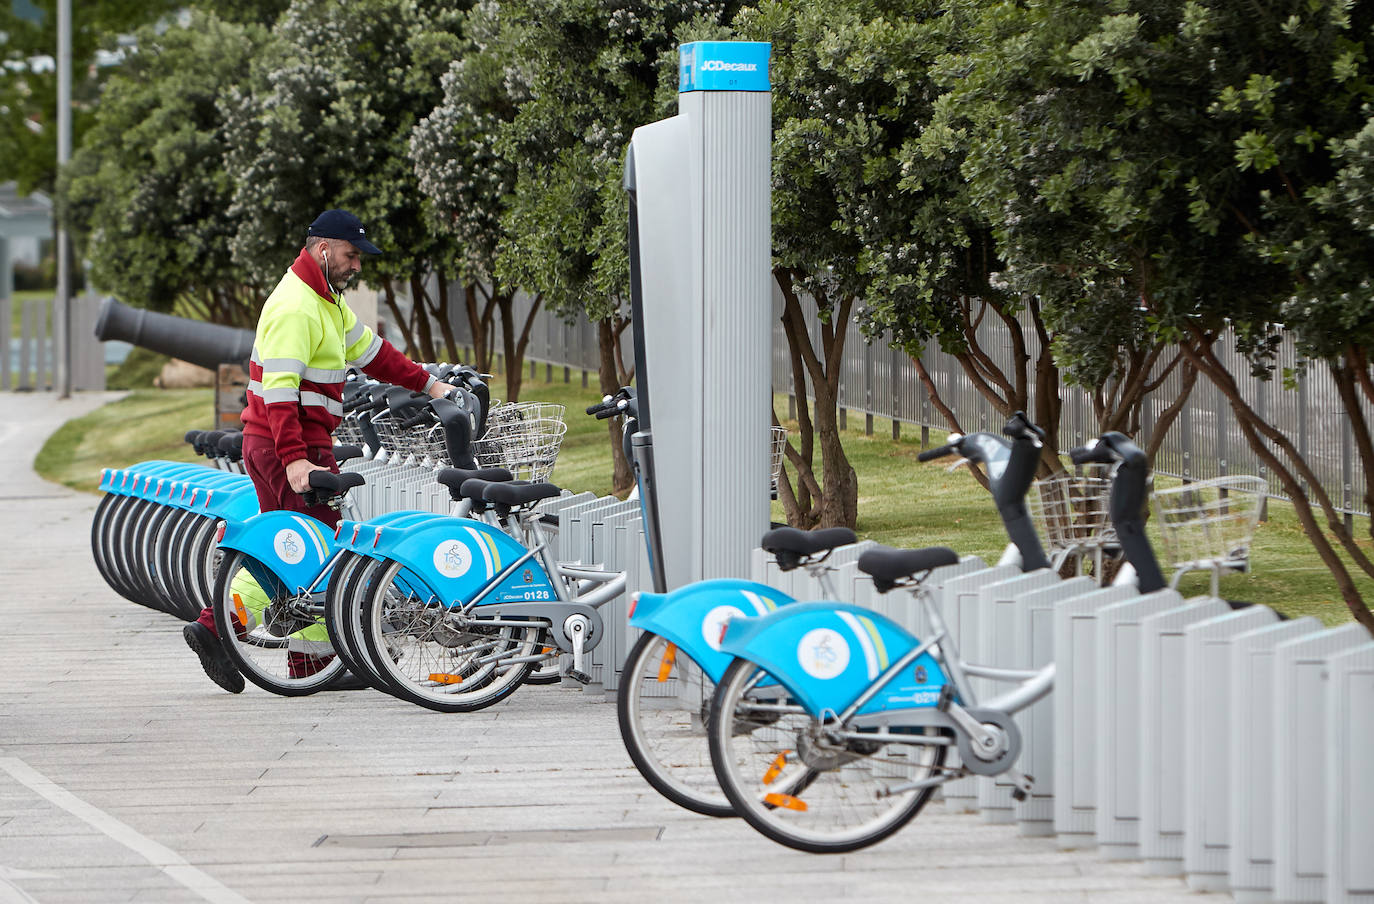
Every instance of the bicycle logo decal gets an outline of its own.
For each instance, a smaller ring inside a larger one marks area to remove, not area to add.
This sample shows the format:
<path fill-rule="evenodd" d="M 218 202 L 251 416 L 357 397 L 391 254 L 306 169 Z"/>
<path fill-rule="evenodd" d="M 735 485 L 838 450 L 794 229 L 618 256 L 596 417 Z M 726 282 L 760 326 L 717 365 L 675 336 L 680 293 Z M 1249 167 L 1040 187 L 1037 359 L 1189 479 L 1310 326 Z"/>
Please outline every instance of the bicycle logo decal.
<path fill-rule="evenodd" d="M 293 529 L 282 529 L 274 536 L 273 547 L 278 557 L 283 561 L 289 564 L 298 564 L 305 558 L 305 546 L 303 538 Z"/>
<path fill-rule="evenodd" d="M 710 610 L 703 619 L 702 626 L 702 637 L 712 650 L 719 651 L 721 646 L 721 637 L 725 623 L 730 619 L 738 616 L 743 618 L 744 614 L 740 609 L 730 605 L 719 605 Z"/>
<path fill-rule="evenodd" d="M 837 632 L 828 628 L 817 628 L 806 633 L 800 640 L 797 650 L 798 661 L 803 670 L 812 677 L 824 680 L 832 679 L 843 673 L 849 662 L 850 650 L 848 642 Z"/>
<path fill-rule="evenodd" d="M 472 562 L 472 555 L 466 546 L 459 541 L 453 540 L 441 542 L 436 548 L 433 555 L 433 562 L 436 569 L 445 576 L 451 578 L 461 577 L 470 569 Z"/>

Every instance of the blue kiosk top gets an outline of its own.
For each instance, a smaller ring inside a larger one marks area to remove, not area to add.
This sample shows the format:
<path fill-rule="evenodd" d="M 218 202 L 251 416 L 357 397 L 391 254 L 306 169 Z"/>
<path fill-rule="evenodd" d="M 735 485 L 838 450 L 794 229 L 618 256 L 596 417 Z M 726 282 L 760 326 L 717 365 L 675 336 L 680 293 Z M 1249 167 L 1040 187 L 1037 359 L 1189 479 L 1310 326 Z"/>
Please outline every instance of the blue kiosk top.
<path fill-rule="evenodd" d="M 680 93 L 695 91 L 739 91 L 766 92 L 771 90 L 768 70 L 771 44 L 767 42 L 712 41 L 687 43 L 680 47 Z"/>

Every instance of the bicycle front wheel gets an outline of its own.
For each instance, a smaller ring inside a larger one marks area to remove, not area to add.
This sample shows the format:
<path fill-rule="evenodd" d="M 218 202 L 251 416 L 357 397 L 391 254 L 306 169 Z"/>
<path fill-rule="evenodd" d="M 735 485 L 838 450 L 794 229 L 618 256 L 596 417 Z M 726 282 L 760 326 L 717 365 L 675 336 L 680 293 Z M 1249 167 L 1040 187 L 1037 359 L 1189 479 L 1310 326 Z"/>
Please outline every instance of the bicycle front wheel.
<path fill-rule="evenodd" d="M 943 766 L 946 746 L 857 737 L 863 734 L 841 725 L 823 724 L 789 700 L 774 679 L 753 663 L 737 658 L 725 672 L 714 696 L 708 730 L 712 758 L 719 784 L 737 813 L 764 835 L 791 848 L 817 853 L 838 853 L 859 849 L 883 840 L 906 824 L 929 801 L 933 787 L 902 790 L 903 786 L 938 775 Z"/>
<path fill-rule="evenodd" d="M 240 551 L 227 551 L 217 571 L 212 601 L 217 631 L 227 653 L 246 678 L 266 691 L 285 696 L 301 696 L 323 690 L 343 675 L 344 664 L 330 649 L 322 616 L 305 616 L 265 567 Z"/>
<path fill-rule="evenodd" d="M 620 731 L 630 757 L 646 781 L 670 801 L 692 811 L 714 817 L 734 816 L 734 810 L 718 784 L 711 762 L 706 722 L 715 684 L 689 655 L 662 637 L 647 631 L 639 638 L 627 658 L 616 700 Z"/>

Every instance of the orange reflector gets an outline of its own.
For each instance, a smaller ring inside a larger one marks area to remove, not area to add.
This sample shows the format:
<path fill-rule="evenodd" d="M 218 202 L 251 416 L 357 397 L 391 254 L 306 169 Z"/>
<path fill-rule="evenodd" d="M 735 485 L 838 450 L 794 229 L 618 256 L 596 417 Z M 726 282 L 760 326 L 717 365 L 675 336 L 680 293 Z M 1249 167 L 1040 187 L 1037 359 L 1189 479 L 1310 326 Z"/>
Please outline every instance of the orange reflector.
<path fill-rule="evenodd" d="M 800 812 L 804 812 L 808 809 L 807 804 L 803 801 L 790 795 L 774 793 L 770 793 L 764 796 L 764 803 L 780 808 L 788 809 Z"/>
<path fill-rule="evenodd" d="M 248 614 L 239 594 L 237 593 L 232 593 L 232 597 L 235 610 L 235 617 L 238 622 L 239 626 L 246 628 L 248 624 Z"/>
<path fill-rule="evenodd" d="M 786 766 L 788 755 L 791 751 L 784 751 L 778 755 L 765 773 L 762 782 L 764 784 L 769 784 L 776 779 Z"/>
<path fill-rule="evenodd" d="M 440 684 L 450 685 L 462 683 L 463 679 L 461 676 L 449 673 L 430 673 L 427 680 Z"/>
<path fill-rule="evenodd" d="M 658 672 L 657 682 L 666 682 L 669 677 L 675 660 L 677 648 L 674 643 L 668 643 Z"/>

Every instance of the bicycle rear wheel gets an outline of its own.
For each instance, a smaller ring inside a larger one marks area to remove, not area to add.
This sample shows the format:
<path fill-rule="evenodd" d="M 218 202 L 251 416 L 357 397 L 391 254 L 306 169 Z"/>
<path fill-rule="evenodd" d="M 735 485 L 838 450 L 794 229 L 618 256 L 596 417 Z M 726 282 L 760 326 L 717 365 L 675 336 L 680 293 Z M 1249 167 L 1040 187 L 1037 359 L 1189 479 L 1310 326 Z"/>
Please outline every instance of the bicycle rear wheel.
<path fill-rule="evenodd" d="M 301 619 L 285 588 L 273 579 L 269 570 L 242 552 L 227 550 L 216 575 L 213 609 L 219 637 L 230 657 L 246 678 L 265 690 L 284 696 L 302 696 L 325 689 L 344 673 L 344 663 L 340 659 L 319 649 L 317 636 L 327 636 L 321 616 L 311 619 Z"/>
<path fill-rule="evenodd" d="M 418 577 L 395 562 L 386 562 L 366 591 L 361 630 L 369 663 L 387 682 L 393 695 L 440 712 L 465 712 L 486 708 L 512 694 L 529 674 L 532 660 L 541 648 L 542 625 L 484 625 L 480 621 L 461 623 L 443 601 Z"/>
<path fill-rule="evenodd" d="M 645 631 L 633 647 L 626 660 L 617 697 L 617 707 L 621 735 L 631 759 L 647 781 L 668 800 L 694 812 L 717 817 L 735 816 L 732 806 L 721 789 L 712 766 L 706 724 L 715 684 L 691 657 L 661 636 Z"/>
<path fill-rule="evenodd" d="M 791 848 L 818 853 L 853 851 L 883 840 L 906 824 L 928 801 L 934 788 L 895 790 L 905 784 L 933 777 L 942 770 L 947 747 L 853 737 L 856 732 L 846 726 L 824 725 L 776 692 L 764 700 L 771 677 L 752 662 L 736 659 L 723 675 L 715 694 L 708 728 L 712 759 L 720 786 L 738 814 L 764 835 Z M 842 737 L 835 729 L 847 729 Z"/>

